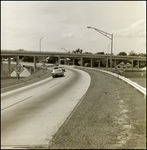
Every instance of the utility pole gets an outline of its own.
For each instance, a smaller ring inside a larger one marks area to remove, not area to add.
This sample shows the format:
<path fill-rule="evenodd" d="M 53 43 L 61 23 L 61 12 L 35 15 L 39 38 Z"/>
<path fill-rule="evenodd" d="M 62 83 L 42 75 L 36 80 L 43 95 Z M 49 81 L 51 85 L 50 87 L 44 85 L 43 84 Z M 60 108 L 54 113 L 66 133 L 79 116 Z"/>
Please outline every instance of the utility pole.
<path fill-rule="evenodd" d="M 43 37 L 40 39 L 40 53 L 41 51 L 41 41 Z"/>

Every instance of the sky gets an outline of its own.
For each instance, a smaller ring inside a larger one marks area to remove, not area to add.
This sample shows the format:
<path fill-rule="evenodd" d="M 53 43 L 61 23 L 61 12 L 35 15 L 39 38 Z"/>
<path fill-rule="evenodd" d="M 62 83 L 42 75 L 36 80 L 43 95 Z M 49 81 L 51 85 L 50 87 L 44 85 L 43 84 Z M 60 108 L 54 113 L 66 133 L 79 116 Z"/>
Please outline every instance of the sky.
<path fill-rule="evenodd" d="M 136 53 L 146 53 L 146 1 L 1 1 L 1 50 L 14 50 L 23 49 L 27 51 L 31 51 L 64 52 L 69 51 L 71 52 L 79 48 L 86 52 L 96 53 L 98 52 L 111 53 L 111 39 L 108 38 L 92 28 L 87 28 L 87 26 L 93 27 L 100 30 L 113 35 L 113 45 L 112 52 L 115 56 L 121 52 L 126 52 L 127 56 L 132 50 Z"/>

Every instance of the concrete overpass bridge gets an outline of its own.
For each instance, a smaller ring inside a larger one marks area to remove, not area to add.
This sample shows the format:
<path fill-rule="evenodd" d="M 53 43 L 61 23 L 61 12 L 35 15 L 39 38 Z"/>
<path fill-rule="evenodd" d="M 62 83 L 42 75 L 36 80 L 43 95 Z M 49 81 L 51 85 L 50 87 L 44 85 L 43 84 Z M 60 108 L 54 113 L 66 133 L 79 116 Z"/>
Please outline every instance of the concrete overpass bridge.
<path fill-rule="evenodd" d="M 58 59 L 58 64 L 60 64 L 62 59 L 64 58 L 66 60 L 68 58 L 72 60 L 72 64 L 75 65 L 75 61 L 76 59 L 81 60 L 82 63 L 84 59 L 85 58 L 89 58 L 90 60 L 90 66 L 93 67 L 93 63 L 95 62 L 97 63 L 97 67 L 101 68 L 101 63 L 102 61 L 106 63 L 106 69 L 108 69 L 108 63 L 111 59 L 111 55 L 109 54 L 105 55 L 101 54 L 90 54 L 78 53 L 74 53 L 56 52 L 47 52 L 41 51 L 43 52 L 33 51 L 23 51 L 5 50 L 1 50 L 1 72 L 2 70 L 2 62 L 3 58 L 8 58 L 8 76 L 10 76 L 10 71 L 11 59 L 9 58 L 16 58 L 16 64 L 19 64 L 19 56 L 32 56 L 34 59 L 34 71 L 35 73 L 36 65 L 36 57 L 39 56 L 37 57 L 43 56 L 48 57 L 57 57 Z M 113 55 L 112 56 L 112 60 L 114 64 L 114 68 L 116 68 L 117 64 L 117 60 L 121 60 L 124 61 L 126 60 L 132 63 L 132 67 L 134 62 L 135 61 L 137 61 L 137 65 L 139 70 L 139 62 L 142 61 L 146 63 L 146 57 L 131 56 Z M 67 63 L 65 60 L 65 64 L 67 65 Z M 82 66 L 84 64 L 81 64 L 81 65 Z M 133 67 L 132 68 L 133 71 Z"/>

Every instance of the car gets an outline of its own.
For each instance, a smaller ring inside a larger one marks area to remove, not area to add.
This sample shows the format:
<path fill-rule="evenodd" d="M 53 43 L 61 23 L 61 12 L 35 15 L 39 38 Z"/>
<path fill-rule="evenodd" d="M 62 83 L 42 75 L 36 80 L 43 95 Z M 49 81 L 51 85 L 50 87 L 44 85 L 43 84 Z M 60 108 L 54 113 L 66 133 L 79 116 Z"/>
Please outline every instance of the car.
<path fill-rule="evenodd" d="M 64 72 L 65 72 L 65 68 L 61 66 L 58 66 L 53 68 L 54 69 L 60 69 Z"/>
<path fill-rule="evenodd" d="M 61 70 L 63 69 L 58 69 L 60 68 L 56 69 L 53 69 L 53 72 L 52 70 L 51 75 L 53 78 L 61 76 L 59 77 L 62 77 L 64 76 L 64 71 Z"/>
<path fill-rule="evenodd" d="M 54 67 L 53 69 L 58 69 L 58 67 Z"/>
<path fill-rule="evenodd" d="M 57 67 L 63 70 L 62 71 L 66 72 L 65 71 L 65 68 L 61 66 Z"/>

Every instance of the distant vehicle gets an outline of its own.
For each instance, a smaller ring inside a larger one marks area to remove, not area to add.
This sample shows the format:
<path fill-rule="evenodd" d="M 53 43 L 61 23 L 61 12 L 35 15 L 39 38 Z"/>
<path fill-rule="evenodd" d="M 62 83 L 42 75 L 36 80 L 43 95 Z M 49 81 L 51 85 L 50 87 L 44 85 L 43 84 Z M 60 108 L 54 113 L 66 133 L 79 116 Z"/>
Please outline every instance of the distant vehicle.
<path fill-rule="evenodd" d="M 64 72 L 65 72 L 65 68 L 61 66 L 57 66 L 52 69 L 60 69 Z"/>
<path fill-rule="evenodd" d="M 7 61 L 8 61 L 8 58 L 5 58 L 2 60 Z"/>
<path fill-rule="evenodd" d="M 64 72 L 65 72 L 65 68 L 61 66 L 57 67 L 62 70 Z"/>
<path fill-rule="evenodd" d="M 54 67 L 53 69 L 58 69 L 58 67 Z"/>
<path fill-rule="evenodd" d="M 58 69 L 60 68 L 56 69 L 53 69 L 53 72 L 52 70 L 51 75 L 53 78 L 61 76 L 59 77 L 62 77 L 64 76 L 64 71 L 61 70 L 63 69 Z"/>

